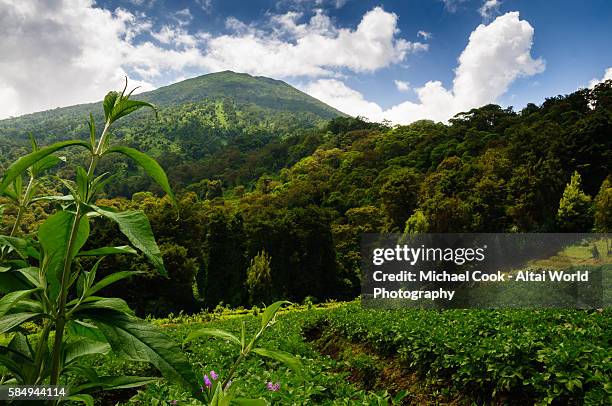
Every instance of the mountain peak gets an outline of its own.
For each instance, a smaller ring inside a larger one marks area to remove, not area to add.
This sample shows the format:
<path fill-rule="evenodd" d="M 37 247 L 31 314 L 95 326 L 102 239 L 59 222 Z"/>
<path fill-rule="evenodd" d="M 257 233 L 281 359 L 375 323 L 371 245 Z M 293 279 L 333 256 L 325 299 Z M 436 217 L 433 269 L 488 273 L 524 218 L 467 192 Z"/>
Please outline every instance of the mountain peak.
<path fill-rule="evenodd" d="M 139 98 L 161 105 L 173 105 L 204 100 L 217 99 L 231 100 L 237 103 L 253 103 L 263 107 L 292 112 L 300 112 L 309 111 L 324 119 L 328 119 L 345 114 L 306 94 L 283 81 L 261 76 L 253 76 L 249 74 L 227 70 L 207 74 L 188 79 L 148 92 L 140 94 Z"/>

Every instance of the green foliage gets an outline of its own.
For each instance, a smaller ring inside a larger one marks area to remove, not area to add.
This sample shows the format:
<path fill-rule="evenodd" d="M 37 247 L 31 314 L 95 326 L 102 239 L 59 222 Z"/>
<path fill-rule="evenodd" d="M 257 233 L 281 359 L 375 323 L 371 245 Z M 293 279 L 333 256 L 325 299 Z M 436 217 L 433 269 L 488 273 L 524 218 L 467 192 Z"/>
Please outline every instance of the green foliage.
<path fill-rule="evenodd" d="M 268 302 L 270 300 L 269 293 L 272 287 L 271 270 L 271 259 L 266 251 L 261 251 L 252 259 L 250 265 L 247 270 L 246 284 L 249 295 L 249 302 L 252 304 L 256 304 Z"/>
<path fill-rule="evenodd" d="M 599 192 L 596 197 L 594 203 L 594 218 L 596 231 L 601 232 L 610 232 L 612 229 L 612 183 L 609 177 L 602 182 Z"/>
<path fill-rule="evenodd" d="M 117 91 L 109 94 L 105 108 L 91 104 L 69 107 L 0 121 L 0 165 L 16 158 L 29 133 L 45 133 L 41 141 L 48 145 L 69 136 L 76 138 L 90 137 L 92 124 L 95 133 L 95 121 L 104 122 L 112 115 L 115 125 L 114 137 L 124 148 L 131 147 L 157 159 L 166 170 L 175 190 L 206 179 L 221 179 L 227 185 L 253 181 L 265 172 L 280 169 L 279 158 L 289 164 L 312 152 L 319 143 L 312 130 L 324 125 L 327 120 L 344 114 L 280 81 L 229 72 L 220 72 L 191 79 L 139 95 L 142 101 L 124 100 L 126 95 Z M 101 170 L 116 173 L 117 181 L 107 186 L 106 192 L 113 196 L 128 196 L 152 185 L 151 179 L 141 173 L 139 165 L 118 155 L 109 157 L 99 166 Z M 126 113 L 147 105 L 141 103 L 155 103 L 159 108 L 159 120 L 149 120 L 144 114 L 136 113 L 122 117 Z M 82 126 L 82 118 L 92 112 L 89 126 Z M 70 150 L 66 155 L 84 159 L 83 154 Z"/>
<path fill-rule="evenodd" d="M 404 233 L 410 235 L 418 233 L 423 233 L 427 232 L 429 228 L 429 224 L 427 219 L 421 210 L 417 209 L 410 217 L 406 222 Z"/>
<path fill-rule="evenodd" d="M 247 359 L 251 352 L 283 363 L 293 370 L 299 378 L 303 379 L 302 365 L 299 359 L 284 351 L 255 347 L 263 334 L 274 324 L 276 315 L 282 306 L 291 303 L 284 301 L 278 301 L 267 307 L 262 314 L 261 327 L 249 340 L 246 335 L 246 326 L 243 321 L 240 335 L 240 339 L 229 332 L 222 330 L 207 328 L 194 330 L 186 337 L 183 344 L 189 343 L 204 336 L 208 336 L 229 341 L 239 346 L 240 350 L 237 357 L 222 381 L 217 379 L 211 371 L 211 377 L 205 374 L 204 383 L 207 389 L 202 392 L 209 405 L 228 404 L 233 400 L 238 404 L 258 404 L 263 401 L 246 400 L 236 401 L 234 389 L 230 387 L 234 375 L 242 362 Z"/>
<path fill-rule="evenodd" d="M 93 117 L 90 122 L 90 144 L 79 141 L 65 141 L 40 149 L 33 141 L 33 152 L 21 158 L 5 171 L 0 189 L 19 209 L 11 235 L 0 237 L 0 266 L 3 275 L 2 288 L 5 294 L 0 300 L 0 333 L 10 333 L 10 343 L 0 346 L 0 362 L 10 373 L 1 380 L 15 384 L 56 384 L 69 381 L 76 373 L 80 382 L 71 388 L 71 399 L 92 404 L 91 391 L 131 388 L 152 382 L 156 378 L 123 376 L 99 376 L 96 371 L 81 364 L 82 360 L 95 353 L 106 353 L 110 348 L 115 355 L 133 360 L 150 362 L 163 374 L 195 392 L 198 388 L 197 381 L 189 363 L 173 342 L 157 328 L 135 317 L 124 300 L 94 296 L 96 292 L 129 276 L 126 271 L 113 273 L 96 282 L 98 268 L 105 255 L 135 253 L 134 249 L 123 246 L 98 248 L 82 251 L 90 236 L 90 217 L 104 216 L 118 223 L 120 229 L 134 246 L 150 259 L 161 272 L 165 268 L 148 220 L 143 212 L 133 211 L 120 212 L 93 206 L 96 195 L 107 180 L 107 173 L 94 177 L 95 169 L 101 157 L 114 150 L 109 147 L 109 129 L 114 121 L 144 106 L 153 107 L 148 103 L 131 100 L 123 93 L 110 92 L 104 103 L 106 117 L 104 129 L 97 142 Z M 34 192 L 40 183 L 37 176 L 60 161 L 50 158 L 51 153 L 72 145 L 86 145 L 90 153 L 89 170 L 77 166 L 75 180 L 59 179 L 70 194 L 52 199 L 63 205 L 41 224 L 35 238 L 20 239 L 14 236 L 23 218 L 23 212 L 34 200 Z M 130 150 L 117 150 L 125 153 L 144 166 L 172 197 L 165 175 L 159 166 L 140 154 Z M 78 258 L 100 256 L 88 273 Z M 22 188 L 22 176 L 28 171 L 30 179 L 27 189 Z M 28 333 L 25 322 L 36 323 L 36 333 Z M 13 189 L 7 192 L 9 184 Z"/>
<path fill-rule="evenodd" d="M 431 385 L 431 389 L 446 386 L 469 396 L 483 404 L 496 403 L 496 399 L 516 398 L 522 404 L 554 404 L 581 403 L 591 399 L 592 404 L 604 404 L 611 395 L 609 384 L 611 378 L 608 342 L 606 336 L 612 327 L 609 313 L 578 311 L 540 310 L 510 310 L 502 311 L 480 310 L 450 310 L 444 311 L 414 310 L 381 311 L 361 309 L 358 302 L 326 313 L 314 325 L 332 337 L 343 337 L 353 342 L 370 345 L 378 354 L 397 356 L 409 370 L 417 373 Z"/>
<path fill-rule="evenodd" d="M 421 178 L 420 174 L 409 168 L 396 168 L 392 167 L 381 173 L 380 177 L 383 177 L 384 181 L 380 189 L 380 194 L 382 206 L 388 217 L 392 222 L 392 227 L 400 230 L 417 206 L 418 193 L 420 185 Z"/>
<path fill-rule="evenodd" d="M 562 197 L 559 203 L 559 208 L 557 214 L 557 220 L 562 231 L 571 232 L 585 232 L 591 229 L 593 221 L 591 198 L 582 191 L 581 184 L 581 178 L 579 173 L 575 171 L 565 189 Z"/>

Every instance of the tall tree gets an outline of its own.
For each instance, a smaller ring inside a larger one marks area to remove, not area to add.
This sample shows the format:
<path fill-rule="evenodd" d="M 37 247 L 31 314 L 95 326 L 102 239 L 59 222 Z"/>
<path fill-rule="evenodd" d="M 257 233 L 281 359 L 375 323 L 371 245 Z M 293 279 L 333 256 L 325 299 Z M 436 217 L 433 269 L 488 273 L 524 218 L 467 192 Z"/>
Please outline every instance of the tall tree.
<path fill-rule="evenodd" d="M 591 198 L 583 192 L 581 185 L 581 176 L 576 170 L 571 178 L 570 183 L 567 184 L 559 204 L 559 208 L 557 214 L 557 219 L 560 230 L 568 232 L 585 232 L 590 231 L 593 225 L 593 216 Z"/>

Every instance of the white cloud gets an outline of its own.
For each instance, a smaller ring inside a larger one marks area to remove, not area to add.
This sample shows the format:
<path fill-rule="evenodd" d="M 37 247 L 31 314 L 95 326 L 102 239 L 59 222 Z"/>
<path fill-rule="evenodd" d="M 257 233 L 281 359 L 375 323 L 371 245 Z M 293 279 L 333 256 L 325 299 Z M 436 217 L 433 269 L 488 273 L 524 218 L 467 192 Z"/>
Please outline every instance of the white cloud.
<path fill-rule="evenodd" d="M 336 108 L 341 111 L 354 116 L 361 116 L 369 118 L 379 118 L 382 113 L 382 108 L 375 103 L 366 101 L 362 95 L 357 91 L 352 89 L 339 80 L 333 79 L 319 79 L 303 87 L 303 91 L 316 98 Z"/>
<path fill-rule="evenodd" d="M 419 30 L 417 33 L 417 37 L 421 37 L 425 40 L 430 40 L 428 39 L 432 38 L 432 33 L 427 31 Z"/>
<path fill-rule="evenodd" d="M 592 79 L 589 83 L 589 88 L 594 88 L 597 84 L 608 80 L 612 80 L 612 67 L 610 67 L 605 70 L 603 77 L 600 79 L 595 79 L 597 78 Z"/>
<path fill-rule="evenodd" d="M 545 66 L 543 59 L 533 59 L 530 54 L 534 30 L 526 20 L 519 20 L 519 12 L 511 12 L 497 18 L 488 25 L 481 24 L 471 33 L 468 44 L 460 56 L 452 88 L 447 90 L 440 81 L 429 81 L 424 86 L 415 89 L 419 102 L 406 101 L 383 111 L 379 106 L 365 100 L 360 93 L 339 83 L 322 88 L 316 87 L 318 98 L 339 109 L 346 108 L 345 104 L 335 91 L 355 101 L 355 106 L 365 106 L 361 114 L 377 121 L 384 119 L 403 124 L 422 119 L 445 121 L 457 113 L 487 104 L 496 102 L 498 98 L 506 92 L 510 84 L 519 77 L 530 76 L 543 71 Z M 352 111 L 345 110 L 349 115 Z"/>
<path fill-rule="evenodd" d="M 174 18 L 178 23 L 180 26 L 184 26 L 189 24 L 193 19 L 193 17 L 189 9 L 188 8 L 184 8 L 174 13 Z"/>
<path fill-rule="evenodd" d="M 108 89 L 119 87 L 127 72 L 121 63 L 126 53 L 132 49 L 128 42 L 149 26 L 145 22 L 139 23 L 134 15 L 120 8 L 113 14 L 107 11 L 92 7 L 92 2 L 83 0 L 66 3 L 58 2 L 29 2 L 0 0 L 0 54 L 2 58 L 0 65 L 0 118 L 50 108 L 100 99 Z M 143 81 L 132 81 L 132 85 L 141 85 L 144 90 L 152 88 L 151 84 Z"/>
<path fill-rule="evenodd" d="M 498 0 L 486 0 L 483 4 L 478 10 L 478 11 L 481 16 L 485 21 L 489 21 L 500 13 L 500 7 L 502 2 Z"/>
<path fill-rule="evenodd" d="M 322 76 L 336 77 L 343 71 L 372 72 L 404 60 L 409 53 L 426 50 L 428 45 L 399 38 L 396 15 L 377 7 L 366 13 L 355 28 L 337 27 L 323 11 L 316 11 L 309 20 L 303 22 L 301 13 L 270 15 L 268 23 L 257 26 L 245 24 L 236 19 L 227 19 L 229 33 L 221 35 L 189 31 L 187 26 L 193 17 L 187 8 L 172 15 L 177 22 L 157 28 L 144 14 L 134 14 L 120 7 L 112 12 L 96 6 L 93 0 L 63 0 L 36 3 L 11 0 L 0 0 L 0 56 L 0 118 L 62 106 L 98 100 L 110 89 L 121 86 L 125 75 L 137 77 L 130 82 L 145 91 L 166 84 L 193 71 L 208 72 L 228 69 L 255 74 L 277 77 Z M 210 7 L 210 2 L 201 0 L 200 5 Z"/>
<path fill-rule="evenodd" d="M 401 92 L 406 92 L 410 90 L 411 88 L 410 83 L 406 81 L 396 80 L 394 82 L 396 86 L 397 89 Z"/>
<path fill-rule="evenodd" d="M 333 75 L 337 69 L 345 68 L 355 72 L 370 72 L 402 61 L 408 53 L 426 50 L 428 45 L 397 38 L 397 15 L 385 11 L 379 6 L 365 14 L 355 30 L 334 27 L 328 17 L 319 10 L 308 22 L 300 23 L 301 13 L 292 12 L 273 17 L 271 23 L 276 27 L 276 35 L 272 35 L 268 32 L 244 28 L 240 34 L 224 35 L 211 38 L 207 44 L 207 52 L 203 59 L 203 64 L 211 70 L 231 69 L 256 74 L 280 77 Z M 291 34 L 291 40 L 284 39 L 283 34 Z M 233 24 L 234 28 L 237 24 L 236 20 Z"/>

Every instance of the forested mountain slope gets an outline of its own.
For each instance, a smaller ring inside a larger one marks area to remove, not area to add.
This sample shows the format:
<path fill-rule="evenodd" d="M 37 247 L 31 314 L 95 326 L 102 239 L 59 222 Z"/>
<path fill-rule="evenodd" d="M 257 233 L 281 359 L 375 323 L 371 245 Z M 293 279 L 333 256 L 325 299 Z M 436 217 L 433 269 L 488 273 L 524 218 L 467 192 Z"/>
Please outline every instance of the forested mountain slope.
<path fill-rule="evenodd" d="M 612 222 L 612 80 L 594 87 L 547 99 L 541 106 L 530 104 L 519 112 L 491 104 L 455 116 L 448 124 L 421 121 L 405 126 L 389 126 L 341 116 L 322 126 L 288 132 L 237 130 L 230 136 L 206 136 L 201 126 L 190 126 L 192 113 L 200 118 L 214 110 L 182 104 L 172 110 L 181 114 L 163 116 L 158 122 L 151 116 L 140 115 L 137 125 L 127 122 L 116 135 L 129 143 L 160 142 L 147 148 L 168 170 L 179 201 L 179 213 L 158 193 L 130 193 L 150 189 L 148 181 L 129 166 L 124 179 L 108 185 L 101 205 L 144 210 L 150 218 L 170 274 L 170 280 L 157 277 L 144 258 L 107 258 L 99 271 L 114 269 L 142 270 L 147 274 L 121 286 L 117 292 L 142 314 L 197 310 L 202 306 L 213 308 L 220 302 L 236 306 L 268 303 L 281 297 L 300 302 L 310 295 L 316 299 L 356 297 L 360 287 L 359 238 L 363 232 L 554 232 L 610 231 Z M 114 224 L 98 224 L 90 241 L 93 246 L 113 246 L 122 244 Z M 287 113 L 287 126 L 294 125 L 299 114 Z M 5 227 L 10 224 L 14 211 L 5 210 Z M 99 171 L 119 162 L 101 161 Z M 28 233 L 30 225 L 26 221 L 23 232 Z M 43 207 L 34 215 L 44 216 Z"/>
<path fill-rule="evenodd" d="M 259 172 L 245 164 L 255 152 L 282 139 L 288 139 L 320 127 L 328 120 L 344 114 L 279 80 L 227 71 L 200 76 L 138 95 L 139 99 L 151 102 L 159 107 L 159 116 L 154 120 L 148 112 L 139 112 L 122 120 L 114 131 L 115 141 L 141 149 L 158 159 L 169 172 L 175 184 L 184 185 L 207 178 L 219 177 L 219 157 L 210 158 L 217 154 L 227 158 L 221 164 L 221 168 L 233 167 L 238 172 L 227 180 L 232 182 L 253 180 L 263 171 L 279 169 L 265 165 Z M 31 132 L 43 146 L 59 140 L 88 137 L 86 121 L 91 111 L 98 123 L 102 123 L 102 103 L 93 103 L 55 109 L 0 121 L 0 165 L 4 165 L 25 151 L 27 138 Z M 131 187 L 108 191 L 112 195 L 130 194 L 140 189 Z M 290 162 L 301 158 L 307 151 L 294 151 L 293 155 L 285 152 L 285 158 Z M 138 186 L 148 186 L 146 177 L 142 177 L 145 184 L 136 182 Z M 127 166 L 128 172 L 134 173 L 133 168 Z"/>

